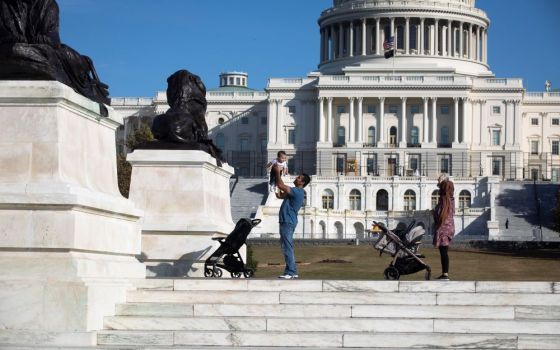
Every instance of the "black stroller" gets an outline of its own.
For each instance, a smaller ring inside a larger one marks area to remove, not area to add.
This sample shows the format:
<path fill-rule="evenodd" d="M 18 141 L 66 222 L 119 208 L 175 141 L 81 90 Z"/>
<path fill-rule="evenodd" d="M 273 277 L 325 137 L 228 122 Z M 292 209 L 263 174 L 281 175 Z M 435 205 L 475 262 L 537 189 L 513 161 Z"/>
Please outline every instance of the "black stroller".
<path fill-rule="evenodd" d="M 206 260 L 204 268 L 204 277 L 214 277 L 218 278 L 222 277 L 222 268 L 231 273 L 231 278 L 240 278 L 242 275 L 247 278 L 252 277 L 255 272 L 251 269 L 246 267 L 244 262 L 238 250 L 245 244 L 247 237 L 250 233 L 253 227 L 257 226 L 262 221 L 259 219 L 250 219 L 242 218 L 237 223 L 233 231 L 226 237 L 217 237 L 211 238 L 220 242 L 220 247 Z"/>
<path fill-rule="evenodd" d="M 407 226 L 404 224 L 400 223 L 394 231 L 388 230 L 383 223 L 374 222 L 373 224 L 381 231 L 380 236 L 374 244 L 374 248 L 380 251 L 380 255 L 387 252 L 394 258 L 384 272 L 385 279 L 392 280 L 398 280 L 401 275 L 406 275 L 415 273 L 426 269 L 425 279 L 430 281 L 431 275 L 431 267 L 421 259 L 426 257 L 417 253 L 425 232 L 424 228 L 420 226 L 415 226 L 415 219 Z"/>

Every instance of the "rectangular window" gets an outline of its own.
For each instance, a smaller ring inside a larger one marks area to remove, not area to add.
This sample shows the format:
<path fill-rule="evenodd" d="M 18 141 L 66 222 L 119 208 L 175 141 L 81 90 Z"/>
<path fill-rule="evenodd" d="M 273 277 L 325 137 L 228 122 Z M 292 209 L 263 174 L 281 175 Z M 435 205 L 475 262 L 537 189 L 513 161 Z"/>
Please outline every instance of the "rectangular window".
<path fill-rule="evenodd" d="M 559 155 L 560 141 L 552 141 L 552 150 L 551 150 L 553 155 Z"/>
<path fill-rule="evenodd" d="M 398 106 L 396 105 L 390 105 L 389 108 L 389 113 L 397 114 L 398 112 Z"/>
<path fill-rule="evenodd" d="M 450 173 L 450 156 L 448 155 L 444 155 L 446 156 L 441 156 L 440 163 L 440 172 L 446 173 Z"/>
<path fill-rule="evenodd" d="M 559 179 L 560 169 L 558 168 L 552 168 L 551 171 L 551 181 L 554 182 L 558 182 L 560 178 Z"/>
<path fill-rule="evenodd" d="M 241 85 L 241 81 L 239 77 L 237 77 L 236 80 L 236 85 Z"/>
<path fill-rule="evenodd" d="M 531 125 L 539 125 L 538 120 L 538 118 L 531 118 Z"/>
<path fill-rule="evenodd" d="M 345 166 L 345 157 L 342 156 L 338 156 L 336 159 L 336 172 L 339 174 L 344 174 Z"/>
<path fill-rule="evenodd" d="M 376 106 L 374 105 L 368 105 L 367 108 L 367 113 L 372 114 L 378 113 L 376 111 Z"/>
<path fill-rule="evenodd" d="M 295 137 L 296 137 L 295 133 L 295 129 L 292 129 L 288 130 L 288 144 L 295 144 Z"/>
<path fill-rule="evenodd" d="M 500 141 L 501 131 L 499 130 L 492 130 L 492 145 L 497 146 L 498 146 L 501 144 Z"/>
<path fill-rule="evenodd" d="M 249 123 L 249 118 L 247 117 L 242 117 L 241 119 L 241 123 L 245 125 L 248 125 Z"/>
<path fill-rule="evenodd" d="M 420 109 L 419 105 L 411 105 L 410 107 L 410 111 L 412 114 L 416 114 L 419 113 Z"/>
<path fill-rule="evenodd" d="M 441 114 L 445 114 L 445 115 L 449 114 L 449 105 L 442 105 L 441 108 Z"/>
<path fill-rule="evenodd" d="M 249 140 L 247 138 L 243 138 L 241 139 L 240 140 L 240 151 L 248 151 L 249 149 Z"/>
<path fill-rule="evenodd" d="M 367 171 L 368 175 L 373 175 L 375 172 L 375 158 L 367 158 L 367 163 L 366 161 L 367 167 Z"/>
<path fill-rule="evenodd" d="M 261 125 L 267 125 L 267 118 L 265 117 L 261 117 Z"/>
<path fill-rule="evenodd" d="M 534 155 L 538 155 L 539 153 L 538 148 L 539 150 L 539 141 L 531 141 L 531 154 Z"/>
<path fill-rule="evenodd" d="M 288 112 L 291 114 L 295 114 L 296 112 L 296 106 L 288 106 Z"/>
<path fill-rule="evenodd" d="M 410 156 L 409 161 L 409 169 L 412 170 L 413 173 L 419 170 L 419 156 Z"/>
<path fill-rule="evenodd" d="M 293 156 L 290 156 L 287 161 L 288 165 L 288 170 L 290 173 L 294 173 L 295 165 L 295 158 L 294 160 Z"/>
<path fill-rule="evenodd" d="M 337 113 L 339 114 L 346 113 L 346 107 L 344 106 L 337 106 Z"/>
<path fill-rule="evenodd" d="M 560 119 L 558 118 L 552 118 L 552 124 L 553 126 L 557 126 L 560 125 Z"/>
<path fill-rule="evenodd" d="M 501 160 L 498 158 L 493 158 L 492 163 L 492 175 L 501 175 Z"/>
<path fill-rule="evenodd" d="M 493 106 L 492 109 L 492 113 L 495 114 L 501 114 L 501 107 L 499 106 Z"/>

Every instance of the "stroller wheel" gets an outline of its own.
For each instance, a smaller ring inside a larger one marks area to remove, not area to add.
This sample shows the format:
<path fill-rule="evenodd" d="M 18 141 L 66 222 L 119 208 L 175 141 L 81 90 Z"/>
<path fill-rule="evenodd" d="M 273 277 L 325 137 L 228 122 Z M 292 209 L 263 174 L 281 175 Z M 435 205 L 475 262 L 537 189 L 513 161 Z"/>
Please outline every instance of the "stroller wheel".
<path fill-rule="evenodd" d="M 220 268 L 216 268 L 216 266 L 213 271 L 213 273 L 212 277 L 221 278 L 222 276 L 222 270 Z"/>
<path fill-rule="evenodd" d="M 213 277 L 213 270 L 209 268 L 205 268 L 204 272 L 204 276 L 207 277 Z"/>
<path fill-rule="evenodd" d="M 254 273 L 255 272 L 251 269 L 247 269 L 249 270 L 245 270 L 244 273 L 243 272 L 245 278 L 249 278 L 253 277 Z"/>
<path fill-rule="evenodd" d="M 400 278 L 400 274 L 397 268 L 391 266 L 387 268 L 386 268 L 384 272 L 384 275 L 387 280 L 397 280 Z"/>
<path fill-rule="evenodd" d="M 241 272 L 231 272 L 231 277 L 234 278 L 240 278 L 241 276 Z"/>

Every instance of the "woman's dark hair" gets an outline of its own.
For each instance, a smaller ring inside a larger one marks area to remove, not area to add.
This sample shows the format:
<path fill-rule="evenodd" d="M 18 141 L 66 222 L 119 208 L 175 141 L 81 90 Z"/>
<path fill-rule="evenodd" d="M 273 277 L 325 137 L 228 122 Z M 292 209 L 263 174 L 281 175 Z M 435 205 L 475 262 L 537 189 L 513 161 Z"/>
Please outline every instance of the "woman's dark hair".
<path fill-rule="evenodd" d="M 454 195 L 454 187 L 453 182 L 449 181 L 450 180 L 445 180 L 440 183 L 439 196 L 440 194 L 439 200 L 441 204 L 441 210 L 440 214 L 436 223 L 436 228 L 440 228 L 441 226 L 449 216 L 452 209 L 454 209 L 450 207 L 454 204 L 453 203 L 452 199 Z"/>

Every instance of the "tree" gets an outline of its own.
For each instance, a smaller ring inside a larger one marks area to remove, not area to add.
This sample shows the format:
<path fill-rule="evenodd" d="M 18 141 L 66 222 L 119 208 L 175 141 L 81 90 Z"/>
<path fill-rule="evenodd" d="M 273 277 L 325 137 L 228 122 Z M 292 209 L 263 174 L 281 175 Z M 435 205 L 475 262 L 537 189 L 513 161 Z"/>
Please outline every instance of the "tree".
<path fill-rule="evenodd" d="M 130 181 L 131 180 L 132 168 L 130 164 L 126 160 L 126 154 L 117 154 L 117 167 L 118 183 L 119 189 L 122 195 L 127 198 L 129 197 Z M 126 143 L 127 148 L 132 152 L 139 145 L 143 143 L 153 141 L 154 138 L 150 128 L 146 123 L 141 123 L 139 128 L 131 135 L 127 138 Z"/>

